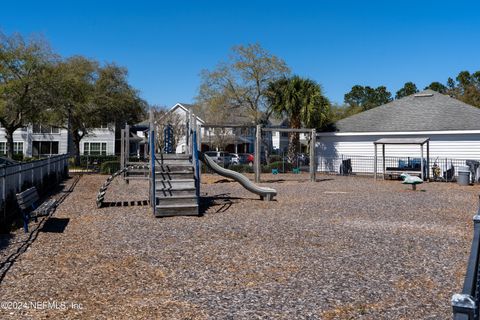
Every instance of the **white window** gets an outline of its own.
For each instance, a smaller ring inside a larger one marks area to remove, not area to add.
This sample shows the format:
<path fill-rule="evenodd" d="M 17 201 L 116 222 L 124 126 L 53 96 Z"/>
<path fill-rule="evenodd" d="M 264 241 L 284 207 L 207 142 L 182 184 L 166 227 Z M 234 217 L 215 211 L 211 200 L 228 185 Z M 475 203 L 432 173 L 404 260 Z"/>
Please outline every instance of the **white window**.
<path fill-rule="evenodd" d="M 60 128 L 46 125 L 34 124 L 33 127 L 33 133 L 36 134 L 56 134 L 60 133 Z"/>
<path fill-rule="evenodd" d="M 23 142 L 14 142 L 14 148 L 13 153 L 16 154 L 23 154 L 24 150 L 23 152 Z"/>
<path fill-rule="evenodd" d="M 38 157 L 47 156 L 60 153 L 59 152 L 59 142 L 57 141 L 33 141 L 32 146 L 32 154 L 34 157 Z"/>
<path fill-rule="evenodd" d="M 14 142 L 13 151 L 14 154 L 23 154 L 23 142 Z M 7 152 L 7 143 L 5 142 L 0 142 L 0 155 L 5 155 Z"/>
<path fill-rule="evenodd" d="M 86 155 L 106 155 L 107 153 L 107 143 L 101 142 L 85 142 L 84 145 L 84 150 L 83 154 Z"/>

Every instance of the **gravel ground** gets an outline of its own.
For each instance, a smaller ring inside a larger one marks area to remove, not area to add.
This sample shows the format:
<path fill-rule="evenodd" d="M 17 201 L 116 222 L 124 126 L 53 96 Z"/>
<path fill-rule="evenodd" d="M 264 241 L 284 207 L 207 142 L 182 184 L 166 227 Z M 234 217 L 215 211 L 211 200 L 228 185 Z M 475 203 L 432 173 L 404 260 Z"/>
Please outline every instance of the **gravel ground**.
<path fill-rule="evenodd" d="M 476 211 L 480 186 L 460 187 L 455 184 L 425 183 L 415 193 L 397 181 L 375 181 L 371 178 L 328 176 L 319 176 L 317 183 L 308 182 L 305 175 L 263 175 L 267 185 L 277 189 L 279 195 L 274 202 L 263 202 L 237 184 L 217 176 L 204 176 L 202 187 L 205 203 L 203 217 L 154 218 L 149 207 L 142 202 L 148 197 L 148 181 L 134 181 L 128 186 L 119 181 L 113 183 L 105 199 L 116 206 L 99 209 L 95 206 L 96 191 L 106 177 L 97 175 L 84 175 L 55 212 L 48 226 L 38 233 L 27 250 L 16 255 L 0 286 L 0 301 L 5 302 L 47 302 L 37 308 L 22 306 L 17 310 L 0 309 L 0 319 L 451 319 L 450 297 L 461 289 L 472 233 L 471 219 Z M 0 257 L 3 261 L 17 252 L 26 238 L 20 230 L 7 237 L 3 235 Z"/>

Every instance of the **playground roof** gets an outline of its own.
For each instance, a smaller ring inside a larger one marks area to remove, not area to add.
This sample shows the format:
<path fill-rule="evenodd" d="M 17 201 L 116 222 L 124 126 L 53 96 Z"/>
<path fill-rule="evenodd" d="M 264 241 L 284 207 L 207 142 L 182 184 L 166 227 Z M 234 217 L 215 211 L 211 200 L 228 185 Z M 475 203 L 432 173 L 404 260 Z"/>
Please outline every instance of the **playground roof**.
<path fill-rule="evenodd" d="M 383 138 L 378 140 L 373 143 L 375 144 L 417 144 L 422 145 L 429 141 L 431 139 L 423 137 L 419 137 L 421 138 Z"/>

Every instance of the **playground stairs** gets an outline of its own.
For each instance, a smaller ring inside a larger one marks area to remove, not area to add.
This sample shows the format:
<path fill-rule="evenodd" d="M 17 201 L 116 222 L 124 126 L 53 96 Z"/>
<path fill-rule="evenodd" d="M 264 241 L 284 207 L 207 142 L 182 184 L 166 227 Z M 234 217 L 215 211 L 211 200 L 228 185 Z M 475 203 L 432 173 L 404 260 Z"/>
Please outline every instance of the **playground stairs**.
<path fill-rule="evenodd" d="M 156 201 L 155 212 L 155 216 L 159 217 L 183 215 L 199 215 L 199 211 L 198 200 L 194 170 L 190 155 L 180 154 L 160 154 L 156 155 L 155 174 L 155 197 Z"/>

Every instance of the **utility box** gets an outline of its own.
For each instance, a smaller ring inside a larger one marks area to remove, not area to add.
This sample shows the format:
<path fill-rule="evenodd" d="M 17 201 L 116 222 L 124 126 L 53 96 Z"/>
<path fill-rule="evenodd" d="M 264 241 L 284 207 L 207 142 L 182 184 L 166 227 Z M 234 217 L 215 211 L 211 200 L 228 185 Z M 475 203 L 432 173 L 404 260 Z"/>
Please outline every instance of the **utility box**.
<path fill-rule="evenodd" d="M 458 173 L 457 182 L 459 185 L 466 186 L 470 184 L 470 168 L 467 166 L 461 166 L 459 167 L 458 168 Z"/>

